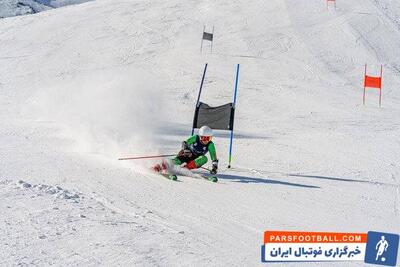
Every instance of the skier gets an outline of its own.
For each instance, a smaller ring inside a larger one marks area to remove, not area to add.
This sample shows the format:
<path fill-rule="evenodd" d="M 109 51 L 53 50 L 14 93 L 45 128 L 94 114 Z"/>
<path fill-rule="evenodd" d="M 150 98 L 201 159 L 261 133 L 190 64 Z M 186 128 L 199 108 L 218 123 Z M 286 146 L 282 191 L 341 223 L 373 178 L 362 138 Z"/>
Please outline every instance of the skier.
<path fill-rule="evenodd" d="M 199 168 L 205 164 L 206 164 L 208 160 L 205 154 L 209 151 L 212 162 L 212 168 L 209 172 L 214 175 L 217 174 L 218 166 L 218 160 L 216 155 L 216 151 L 214 143 L 212 141 L 212 129 L 207 126 L 202 126 L 199 130 L 198 134 L 190 137 L 182 143 L 182 148 L 174 159 L 172 159 L 172 163 L 175 165 L 186 168 L 190 170 Z M 167 167 L 164 161 L 161 167 L 158 163 L 154 168 L 155 171 L 159 172 Z"/>

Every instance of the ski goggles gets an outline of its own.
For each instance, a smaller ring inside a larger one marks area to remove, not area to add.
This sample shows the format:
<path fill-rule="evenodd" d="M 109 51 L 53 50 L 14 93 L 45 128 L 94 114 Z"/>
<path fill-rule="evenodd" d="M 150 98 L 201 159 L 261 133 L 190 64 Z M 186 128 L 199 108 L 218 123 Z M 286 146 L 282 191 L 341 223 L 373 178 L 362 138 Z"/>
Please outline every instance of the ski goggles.
<path fill-rule="evenodd" d="M 200 140 L 203 142 L 210 142 L 212 140 L 212 136 L 200 136 Z"/>

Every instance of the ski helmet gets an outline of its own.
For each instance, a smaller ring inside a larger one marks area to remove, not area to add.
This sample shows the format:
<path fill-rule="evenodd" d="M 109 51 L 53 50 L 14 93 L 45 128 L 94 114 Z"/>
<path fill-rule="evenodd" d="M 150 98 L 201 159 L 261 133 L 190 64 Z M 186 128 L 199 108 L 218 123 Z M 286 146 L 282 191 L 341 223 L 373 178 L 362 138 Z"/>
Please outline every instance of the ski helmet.
<path fill-rule="evenodd" d="M 206 126 L 202 126 L 199 130 L 199 134 L 197 135 L 202 136 L 207 136 L 211 137 L 213 135 L 212 130 L 210 127 Z"/>

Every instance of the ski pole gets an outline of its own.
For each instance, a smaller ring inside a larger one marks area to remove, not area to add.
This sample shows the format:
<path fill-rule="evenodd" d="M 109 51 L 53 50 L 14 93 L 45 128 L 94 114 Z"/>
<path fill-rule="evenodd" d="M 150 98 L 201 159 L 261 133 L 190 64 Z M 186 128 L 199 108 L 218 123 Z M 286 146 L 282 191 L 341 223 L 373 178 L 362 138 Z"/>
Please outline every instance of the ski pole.
<path fill-rule="evenodd" d="M 120 158 L 117 160 L 132 160 L 141 159 L 156 158 L 165 157 L 176 156 L 176 154 L 172 154 L 170 155 L 162 155 L 148 156 L 134 157 L 130 157 Z"/>

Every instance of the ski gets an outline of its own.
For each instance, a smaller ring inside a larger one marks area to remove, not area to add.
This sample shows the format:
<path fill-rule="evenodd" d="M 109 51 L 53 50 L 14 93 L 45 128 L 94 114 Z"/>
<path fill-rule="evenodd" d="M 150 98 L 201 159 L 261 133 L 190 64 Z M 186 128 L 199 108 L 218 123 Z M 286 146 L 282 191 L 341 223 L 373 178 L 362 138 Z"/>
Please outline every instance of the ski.
<path fill-rule="evenodd" d="M 177 175 L 173 174 L 160 172 L 156 172 L 156 174 L 158 174 L 163 177 L 169 180 L 176 181 L 177 181 Z"/>
<path fill-rule="evenodd" d="M 179 172 L 180 175 L 185 176 L 191 178 L 206 180 L 210 181 L 215 183 L 219 181 L 218 180 L 217 176 L 213 175 L 208 175 L 200 173 L 195 173 L 189 170 L 185 170 L 182 174 L 182 172 Z"/>
<path fill-rule="evenodd" d="M 198 176 L 196 178 L 198 177 L 204 179 L 215 183 L 219 181 L 218 180 L 217 176 L 213 175 L 207 175 L 195 173 L 194 174 L 193 172 L 194 176 Z M 190 177 L 189 175 L 188 177 Z"/>
<path fill-rule="evenodd" d="M 218 180 L 217 176 L 214 175 L 210 176 L 205 175 L 196 173 L 193 173 L 193 175 L 182 174 L 179 176 L 182 176 L 190 178 L 200 179 L 205 180 L 216 183 Z M 158 174 L 169 180 L 176 181 L 178 180 L 178 178 L 177 174 L 167 173 L 159 172 Z"/>
<path fill-rule="evenodd" d="M 175 181 L 177 180 L 177 175 L 181 176 L 185 176 L 191 178 L 202 179 L 210 181 L 215 183 L 219 181 L 218 180 L 217 176 L 213 175 L 208 175 L 199 173 L 195 173 L 188 169 L 175 165 L 171 164 L 166 161 L 164 161 L 160 164 L 156 164 L 153 168 L 154 172 L 155 172 L 159 174 L 168 179 Z"/>

